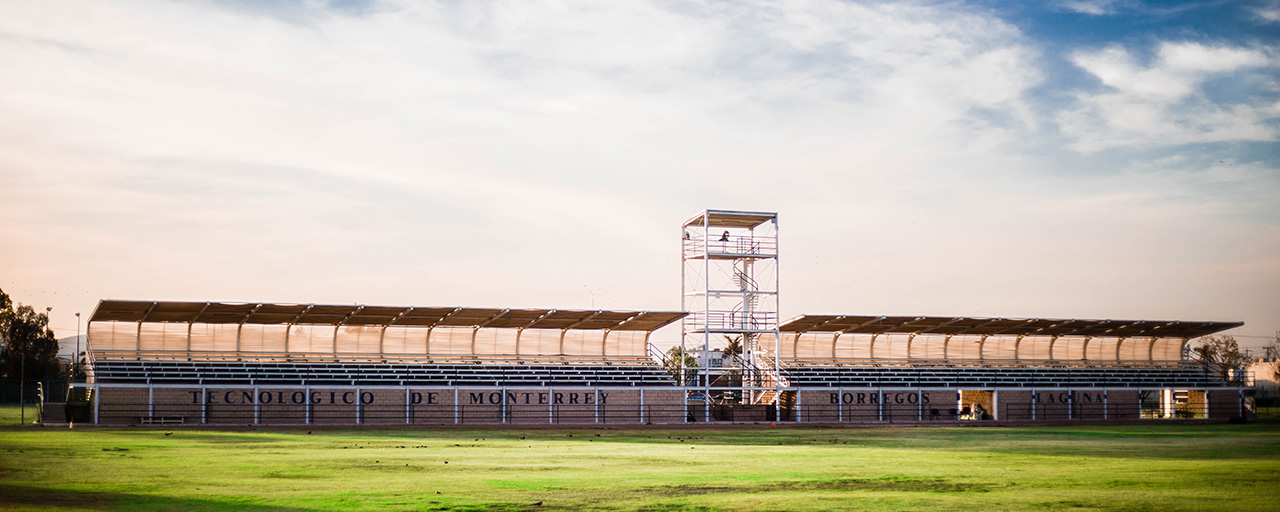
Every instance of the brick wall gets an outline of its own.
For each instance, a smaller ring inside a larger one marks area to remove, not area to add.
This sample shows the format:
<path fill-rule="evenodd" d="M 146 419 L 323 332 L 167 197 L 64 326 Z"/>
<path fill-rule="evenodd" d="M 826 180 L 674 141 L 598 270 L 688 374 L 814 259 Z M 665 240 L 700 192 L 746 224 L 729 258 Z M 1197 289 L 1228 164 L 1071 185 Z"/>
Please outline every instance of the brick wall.
<path fill-rule="evenodd" d="M 884 421 L 895 422 L 912 422 L 919 421 L 921 405 L 920 404 L 921 396 L 919 391 L 914 389 L 883 389 L 881 393 L 881 397 Z"/>
<path fill-rule="evenodd" d="M 1070 404 L 1071 400 L 1070 391 L 1063 389 L 1041 389 L 1034 391 L 1035 410 L 1034 415 L 1036 421 L 1067 421 L 1071 416 Z"/>
<path fill-rule="evenodd" d="M 101 388 L 97 397 L 98 405 L 99 423 L 108 425 L 119 424 L 138 424 L 141 416 L 149 416 L 148 405 L 149 390 L 145 388 Z"/>
<path fill-rule="evenodd" d="M 1011 421 L 1028 421 L 1032 419 L 1032 391 L 1026 390 L 1007 390 L 1001 389 L 997 396 L 1000 419 Z"/>
<path fill-rule="evenodd" d="M 1109 405 L 1108 416 L 1108 420 L 1136 420 L 1140 418 L 1140 394 L 1138 390 L 1122 389 L 1115 389 L 1107 391 L 1107 400 Z"/>
<path fill-rule="evenodd" d="M 1208 398 L 1208 418 L 1213 419 L 1224 420 L 1239 417 L 1241 413 L 1239 399 L 1239 391 L 1235 389 L 1218 390 L 1207 390 Z"/>
<path fill-rule="evenodd" d="M 1078 389 L 1072 391 L 1071 398 L 1073 402 L 1073 419 L 1079 420 L 1098 421 L 1110 418 L 1109 401 L 1109 393 L 1100 389 Z"/>

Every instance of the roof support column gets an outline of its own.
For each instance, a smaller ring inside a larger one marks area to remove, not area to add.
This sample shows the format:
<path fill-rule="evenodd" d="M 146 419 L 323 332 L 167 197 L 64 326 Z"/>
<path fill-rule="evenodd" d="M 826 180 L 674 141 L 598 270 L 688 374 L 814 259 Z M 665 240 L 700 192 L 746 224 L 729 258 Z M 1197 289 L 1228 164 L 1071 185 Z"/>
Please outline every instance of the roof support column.
<path fill-rule="evenodd" d="M 338 356 L 338 336 L 341 323 L 335 325 L 333 331 L 333 338 L 331 355 L 332 359 L 336 361 Z"/>
<path fill-rule="evenodd" d="M 1155 336 L 1151 337 L 1147 352 L 1147 361 L 1154 361 L 1154 346 L 1159 338 Z"/>
<path fill-rule="evenodd" d="M 869 358 L 873 360 L 875 359 L 875 350 L 874 352 L 876 338 L 879 336 L 879 333 L 872 333 L 869 344 Z"/>
<path fill-rule="evenodd" d="M 191 354 L 193 325 L 203 314 L 210 306 L 211 302 L 206 302 L 204 306 L 188 321 L 187 336 L 187 360 L 190 361 L 192 360 Z"/>
<path fill-rule="evenodd" d="M 1088 361 L 1089 357 L 1088 356 L 1088 347 L 1090 342 L 1093 338 L 1093 336 L 1085 336 L 1084 342 L 1082 350 L 1082 356 L 1081 361 Z"/>
<path fill-rule="evenodd" d="M 387 329 L 388 325 L 383 325 L 380 331 L 379 337 L 378 350 L 381 361 L 385 363 L 387 360 L 386 354 L 384 348 L 385 333 Z"/>
<path fill-rule="evenodd" d="M 314 304 L 312 304 L 307 306 L 304 310 L 297 315 L 286 325 L 285 342 L 285 347 L 286 358 L 289 359 L 292 354 L 290 350 L 290 335 L 293 325 L 297 324 L 299 320 L 313 308 L 314 308 Z"/>
<path fill-rule="evenodd" d="M 1121 360 L 1120 355 L 1123 343 L 1126 338 L 1122 337 L 1118 338 L 1118 339 L 1115 351 L 1115 359 L 1117 362 Z"/>
<path fill-rule="evenodd" d="M 153 301 L 146 311 L 142 314 L 137 323 L 137 329 L 135 341 L 135 352 L 138 353 L 140 359 L 141 345 L 141 338 L 142 326 L 151 312 L 157 307 L 157 303 Z M 162 340 L 163 338 L 163 330 L 162 332 Z"/>
<path fill-rule="evenodd" d="M 338 337 L 339 329 L 355 315 L 365 308 L 362 306 L 358 306 L 357 308 L 350 312 L 343 318 L 335 324 L 334 331 L 333 357 L 336 362 L 338 355 Z M 359 338 L 357 335 L 357 347 L 359 343 Z"/>

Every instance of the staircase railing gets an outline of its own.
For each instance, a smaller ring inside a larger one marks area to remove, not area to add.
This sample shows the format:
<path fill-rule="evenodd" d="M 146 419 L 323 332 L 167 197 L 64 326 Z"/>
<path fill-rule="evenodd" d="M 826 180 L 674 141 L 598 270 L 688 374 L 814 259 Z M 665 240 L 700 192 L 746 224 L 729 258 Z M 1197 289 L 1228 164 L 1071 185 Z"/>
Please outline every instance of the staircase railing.
<path fill-rule="evenodd" d="M 1242 368 L 1230 367 L 1221 363 L 1201 360 L 1193 361 L 1201 365 L 1204 369 L 1206 373 L 1230 386 L 1247 386 L 1254 381 L 1252 372 Z"/>

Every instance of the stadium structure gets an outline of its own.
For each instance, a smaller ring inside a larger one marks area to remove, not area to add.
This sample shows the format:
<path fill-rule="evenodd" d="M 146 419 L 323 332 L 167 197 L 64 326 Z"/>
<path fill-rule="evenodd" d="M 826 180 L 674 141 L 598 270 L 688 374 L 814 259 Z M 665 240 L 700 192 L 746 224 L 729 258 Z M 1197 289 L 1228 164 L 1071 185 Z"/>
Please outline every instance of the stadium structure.
<path fill-rule="evenodd" d="M 1243 325 L 1227 322 L 840 315 L 801 315 L 784 321 L 779 318 L 778 214 L 707 209 L 681 225 L 682 281 L 680 311 L 581 310 L 102 300 L 88 320 L 88 381 L 73 388 L 72 418 L 103 425 L 493 425 L 586 424 L 621 425 L 726 422 L 771 422 L 871 424 L 981 421 L 1036 422 L 1235 418 L 1244 414 L 1247 390 L 1221 370 L 1187 359 L 1189 340 Z M 680 345 L 662 351 L 650 342 L 653 331 L 680 322 Z"/>

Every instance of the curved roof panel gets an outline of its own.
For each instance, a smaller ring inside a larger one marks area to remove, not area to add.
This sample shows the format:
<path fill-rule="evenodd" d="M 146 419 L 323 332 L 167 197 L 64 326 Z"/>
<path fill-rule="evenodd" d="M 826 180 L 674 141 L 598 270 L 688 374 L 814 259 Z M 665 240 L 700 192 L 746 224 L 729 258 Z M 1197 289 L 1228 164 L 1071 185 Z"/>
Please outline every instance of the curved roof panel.
<path fill-rule="evenodd" d="M 600 329 L 638 331 L 654 331 L 684 317 L 688 313 L 639 311 L 474 308 L 460 307 L 405 307 L 383 306 L 256 303 L 136 301 L 122 300 L 102 300 L 89 318 L 90 322 L 116 321 L 129 322 L 162 322 L 238 324 L 385 325 L 429 327 L 434 326 L 566 329 Z"/>
<path fill-rule="evenodd" d="M 1029 319 L 966 317 L 894 316 L 830 315 L 801 315 L 780 324 L 780 330 L 786 332 L 838 332 L 860 334 L 888 334 L 893 333 L 914 334 L 971 335 L 1133 337 L 1157 337 L 1194 338 L 1241 326 L 1242 322 L 1154 321 L 1144 320 Z"/>

